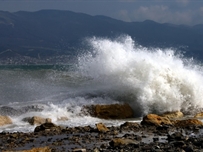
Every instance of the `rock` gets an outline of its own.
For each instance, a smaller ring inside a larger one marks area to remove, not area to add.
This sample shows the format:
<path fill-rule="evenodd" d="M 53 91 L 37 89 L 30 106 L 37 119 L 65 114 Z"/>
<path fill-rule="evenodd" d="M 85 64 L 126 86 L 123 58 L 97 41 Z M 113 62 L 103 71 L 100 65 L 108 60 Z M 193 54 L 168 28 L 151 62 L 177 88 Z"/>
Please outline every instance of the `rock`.
<path fill-rule="evenodd" d="M 162 117 L 155 114 L 149 114 L 144 117 L 143 118 L 142 122 L 141 120 L 141 125 L 153 125 L 157 126 L 164 125 L 172 125 L 171 121 L 166 117 Z"/>
<path fill-rule="evenodd" d="M 195 118 L 199 118 L 203 117 L 203 112 L 199 112 L 201 113 L 197 113 L 194 117 Z"/>
<path fill-rule="evenodd" d="M 196 126 L 203 126 L 203 124 L 200 120 L 196 119 L 187 119 L 185 120 L 178 120 L 174 121 L 174 125 L 177 127 L 181 127 Z"/>
<path fill-rule="evenodd" d="M 93 116 L 96 117 L 104 119 L 119 119 L 132 118 L 133 116 L 133 111 L 131 107 L 127 104 L 113 104 L 109 105 L 97 105 L 93 106 Z"/>
<path fill-rule="evenodd" d="M 34 116 L 32 117 L 28 117 L 23 119 L 23 121 L 27 121 L 28 122 L 32 125 L 38 125 L 48 122 L 49 122 L 50 124 L 51 120 L 50 118 L 43 118 L 38 116 Z"/>
<path fill-rule="evenodd" d="M 34 148 L 29 150 L 25 150 L 22 152 L 51 152 L 51 149 L 48 147 L 42 147 L 38 148 Z"/>
<path fill-rule="evenodd" d="M 74 149 L 73 152 L 86 152 L 86 149 Z"/>
<path fill-rule="evenodd" d="M 167 112 L 161 115 L 163 117 L 167 117 L 169 119 L 173 119 L 182 118 L 184 116 L 182 112 L 178 111 L 174 111 L 176 112 Z"/>
<path fill-rule="evenodd" d="M 45 130 L 56 131 L 61 131 L 61 127 L 56 125 L 52 123 L 48 123 L 50 122 L 42 124 L 41 125 L 36 127 L 34 131 L 34 132 L 47 131 Z"/>
<path fill-rule="evenodd" d="M 177 147 L 182 147 L 186 144 L 185 143 L 184 141 L 173 141 L 169 143 L 172 144 Z"/>
<path fill-rule="evenodd" d="M 125 146 L 131 144 L 133 144 L 135 148 L 137 146 L 138 147 L 139 146 L 139 142 L 135 141 L 137 140 L 128 139 L 117 138 L 113 139 L 111 142 L 110 140 L 110 144 L 109 142 L 110 146 L 115 147 Z"/>
<path fill-rule="evenodd" d="M 6 116 L 1 116 L 0 114 L 0 126 L 9 125 L 7 124 L 12 124 L 12 119 L 11 121 L 10 117 Z"/>
<path fill-rule="evenodd" d="M 125 123 L 120 125 L 121 130 L 122 129 L 125 129 L 130 130 L 140 128 L 140 124 L 135 122 L 125 122 Z"/>
<path fill-rule="evenodd" d="M 96 126 L 99 132 L 108 132 L 109 130 L 104 124 L 100 123 L 96 124 Z"/>
<path fill-rule="evenodd" d="M 15 151 L 3 151 L 6 152 L 51 152 L 51 148 L 47 147 L 39 147 L 37 148 L 33 148 L 29 150 L 25 150 Z"/>
<path fill-rule="evenodd" d="M 170 135 L 167 135 L 168 142 L 169 141 L 180 140 L 184 140 L 187 138 L 180 132 L 176 132 Z"/>

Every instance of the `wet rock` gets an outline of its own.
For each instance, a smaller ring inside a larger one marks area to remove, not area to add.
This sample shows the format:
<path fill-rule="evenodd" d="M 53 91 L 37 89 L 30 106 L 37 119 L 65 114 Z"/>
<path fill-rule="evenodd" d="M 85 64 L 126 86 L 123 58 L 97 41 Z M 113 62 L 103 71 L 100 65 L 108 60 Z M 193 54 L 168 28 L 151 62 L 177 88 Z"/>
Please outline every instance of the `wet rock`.
<path fill-rule="evenodd" d="M 187 119 L 185 120 L 176 120 L 174 123 L 175 126 L 177 127 L 181 127 L 196 126 L 203 126 L 203 124 L 200 120 L 196 119 Z"/>
<path fill-rule="evenodd" d="M 194 117 L 195 118 L 203 118 L 203 112 L 199 112 L 201 113 L 197 113 Z"/>
<path fill-rule="evenodd" d="M 133 111 L 131 107 L 127 104 L 112 104 L 110 105 L 97 105 L 89 106 L 93 109 L 91 111 L 89 108 L 90 113 L 92 116 L 104 119 L 117 119 L 132 118 L 133 116 Z"/>
<path fill-rule="evenodd" d="M 23 119 L 23 121 L 28 122 L 32 125 L 38 125 L 48 122 L 49 122 L 50 124 L 51 120 L 50 118 L 43 118 L 38 116 L 34 116 L 32 117 L 28 117 Z"/>
<path fill-rule="evenodd" d="M 116 138 L 114 139 L 111 141 L 110 140 L 110 144 L 109 142 L 110 146 L 115 147 L 119 147 L 129 145 L 131 144 L 135 146 L 133 147 L 138 147 L 139 146 L 139 142 L 135 140 L 130 139 Z"/>
<path fill-rule="evenodd" d="M 7 124 L 12 124 L 12 119 L 11 121 L 10 117 L 6 116 L 0 116 L 0 126 L 9 125 Z"/>
<path fill-rule="evenodd" d="M 122 129 L 129 130 L 136 129 L 140 128 L 140 124 L 135 122 L 126 122 L 119 127 Z"/>
<path fill-rule="evenodd" d="M 74 149 L 73 152 L 86 152 L 86 149 Z"/>
<path fill-rule="evenodd" d="M 177 147 L 182 147 L 186 144 L 185 143 L 184 141 L 174 141 L 169 144 L 172 144 Z"/>
<path fill-rule="evenodd" d="M 36 127 L 34 131 L 34 132 L 47 131 L 61 131 L 61 127 L 56 125 L 52 123 L 43 123 L 45 124 L 41 124 L 41 125 Z"/>
<path fill-rule="evenodd" d="M 155 114 L 149 114 L 144 117 L 143 118 L 142 122 L 141 120 L 141 125 L 153 125 L 157 126 L 164 125 L 172 125 L 171 121 L 166 117 L 162 117 Z"/>
<path fill-rule="evenodd" d="M 25 150 L 21 152 L 51 152 L 51 149 L 48 147 L 38 147 L 40 148 L 34 148 L 29 150 Z"/>
<path fill-rule="evenodd" d="M 178 140 L 184 140 L 187 138 L 180 132 L 176 132 L 170 135 L 168 135 L 168 139 L 169 141 Z"/>
<path fill-rule="evenodd" d="M 109 130 L 104 124 L 100 123 L 98 123 L 97 125 L 96 123 L 97 130 L 100 132 L 108 132 Z"/>
<path fill-rule="evenodd" d="M 161 115 L 163 117 L 167 117 L 169 119 L 173 119 L 182 118 L 184 116 L 182 112 L 178 111 L 174 111 L 176 112 L 167 112 Z"/>

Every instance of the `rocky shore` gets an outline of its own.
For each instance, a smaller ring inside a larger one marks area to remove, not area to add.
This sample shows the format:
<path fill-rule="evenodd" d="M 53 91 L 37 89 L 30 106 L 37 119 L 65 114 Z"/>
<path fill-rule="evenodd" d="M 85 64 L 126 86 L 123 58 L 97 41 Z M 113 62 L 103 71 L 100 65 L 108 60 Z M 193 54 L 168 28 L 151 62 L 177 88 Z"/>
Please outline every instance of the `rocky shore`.
<path fill-rule="evenodd" d="M 0 132 L 0 151 L 5 152 L 69 152 L 119 152 L 127 152 L 131 151 L 138 152 L 187 152 L 203 152 L 203 122 L 196 118 L 202 117 L 201 113 L 192 118 L 183 117 L 182 112 L 175 112 L 165 113 L 161 115 L 151 114 L 146 115 L 142 120 L 141 123 L 131 122 L 126 122 L 119 126 L 113 126 L 107 127 L 101 123 L 95 124 L 95 127 L 88 126 L 80 127 L 64 127 L 58 126 L 53 123 L 49 119 L 37 126 L 33 132 L 27 133 L 16 132 L 14 133 Z M 112 115 L 117 120 L 116 113 L 109 113 L 108 117 L 104 107 L 100 109 L 105 117 L 111 118 Z M 122 108 L 117 105 L 117 109 Z M 101 117 L 101 114 L 96 113 Z M 125 108 L 129 106 L 124 105 Z M 129 116 L 129 112 L 126 116 Z"/>

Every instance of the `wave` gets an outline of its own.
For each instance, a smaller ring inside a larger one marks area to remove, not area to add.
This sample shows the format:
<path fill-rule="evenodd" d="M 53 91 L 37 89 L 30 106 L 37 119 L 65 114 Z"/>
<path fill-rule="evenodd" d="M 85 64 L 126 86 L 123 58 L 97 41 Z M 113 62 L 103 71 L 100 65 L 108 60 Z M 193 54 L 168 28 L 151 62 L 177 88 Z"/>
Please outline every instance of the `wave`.
<path fill-rule="evenodd" d="M 120 102 L 128 102 L 133 108 L 137 112 L 136 115 L 142 115 L 148 113 L 160 113 L 168 111 L 175 111 L 180 110 L 184 112 L 193 112 L 202 108 L 203 108 L 203 79 L 202 66 L 197 64 L 191 59 L 185 58 L 173 48 L 149 48 L 143 47 L 133 41 L 133 39 L 129 36 L 123 36 L 116 39 L 98 38 L 94 37 L 87 40 L 88 50 L 78 57 L 78 62 L 77 67 L 80 74 L 89 80 L 85 89 L 94 94 L 110 98 Z"/>

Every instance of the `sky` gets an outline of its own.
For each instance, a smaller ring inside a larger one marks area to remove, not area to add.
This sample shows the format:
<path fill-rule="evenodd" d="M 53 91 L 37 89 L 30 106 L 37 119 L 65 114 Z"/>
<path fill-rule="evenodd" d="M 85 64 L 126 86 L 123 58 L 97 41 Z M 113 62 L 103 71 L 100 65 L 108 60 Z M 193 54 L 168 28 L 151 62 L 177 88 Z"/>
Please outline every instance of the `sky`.
<path fill-rule="evenodd" d="M 103 15 L 111 17 L 117 19 L 129 22 L 134 22 L 138 21 L 151 20 L 161 23 L 165 23 L 180 24 L 190 25 L 203 24 L 203 0 L 0 0 L 0 10 L 5 11 L 13 12 L 20 11 L 36 11 L 44 9 L 67 10 L 76 12 L 85 13 L 91 15 Z"/>

